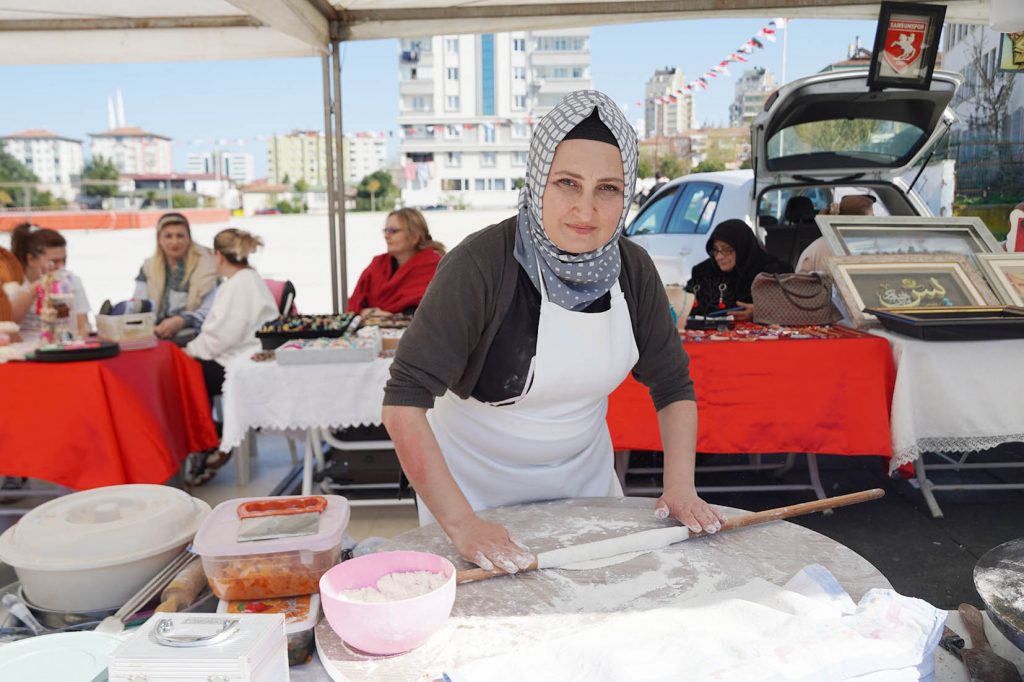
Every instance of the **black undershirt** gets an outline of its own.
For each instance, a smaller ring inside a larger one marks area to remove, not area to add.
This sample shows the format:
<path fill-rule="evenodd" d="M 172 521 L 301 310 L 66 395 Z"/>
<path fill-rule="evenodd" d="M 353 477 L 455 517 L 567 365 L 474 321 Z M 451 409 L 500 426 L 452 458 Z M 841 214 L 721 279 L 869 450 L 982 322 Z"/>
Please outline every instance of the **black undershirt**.
<path fill-rule="evenodd" d="M 500 402 L 516 398 L 523 394 L 531 362 L 536 353 L 541 301 L 540 292 L 533 284 L 525 270 L 519 265 L 516 287 L 512 303 L 506 316 L 502 322 L 488 351 L 478 380 L 472 392 L 472 397 L 482 402 Z M 610 308 L 610 293 L 606 292 L 581 312 L 588 313 L 607 312 Z"/>

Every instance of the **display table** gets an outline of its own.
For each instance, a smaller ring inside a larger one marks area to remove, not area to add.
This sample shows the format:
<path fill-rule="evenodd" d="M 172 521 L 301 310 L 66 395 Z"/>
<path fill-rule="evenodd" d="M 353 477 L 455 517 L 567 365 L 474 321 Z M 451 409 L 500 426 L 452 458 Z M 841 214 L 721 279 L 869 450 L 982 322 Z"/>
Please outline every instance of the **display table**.
<path fill-rule="evenodd" d="M 170 342 L 161 342 L 153 349 L 124 352 L 110 359 L 64 363 L 9 362 L 0 366 L 0 383 L 7 397 L 0 412 L 0 475 L 36 478 L 79 490 L 126 483 L 162 483 L 175 474 L 188 454 L 218 445 L 200 366 Z"/>
<path fill-rule="evenodd" d="M 1024 342 L 1017 340 L 955 342 L 920 340 L 880 330 L 873 333 L 890 343 L 897 371 L 891 411 L 892 449 L 891 471 L 913 462 L 925 498 L 934 516 L 941 518 L 942 514 L 932 491 L 947 489 L 1024 489 L 1024 484 L 962 484 L 934 485 L 928 479 L 923 453 L 936 453 L 944 456 L 948 463 L 926 467 L 931 470 L 985 468 L 992 465 L 965 462 L 970 453 L 992 448 L 1003 443 L 1024 441 L 1024 410 L 1021 406 L 1021 383 L 1024 376 Z M 1008 462 L 1001 466 L 1024 467 L 1024 462 Z"/>
<path fill-rule="evenodd" d="M 688 540 L 614 566 L 581 571 L 550 570 L 459 585 L 452 614 L 445 626 L 421 647 L 397 657 L 374 657 L 352 651 L 335 633 L 325 619 L 315 629 L 320 660 L 334 680 L 433 680 L 462 663 L 507 652 L 603 622 L 626 610 L 643 611 L 693 597 L 735 588 L 758 577 L 781 586 L 807 564 L 819 563 L 828 569 L 856 602 L 871 588 L 890 588 L 890 584 L 871 564 L 848 548 L 820 534 L 784 521 L 750 527 L 715 536 Z M 482 517 L 503 524 L 533 550 L 540 552 L 571 544 L 588 542 L 669 524 L 653 518 L 654 500 L 634 498 L 591 498 L 540 503 L 485 511 Z M 440 527 L 434 524 L 399 535 L 379 549 L 427 551 L 446 556 L 461 569 L 470 565 L 460 559 Z M 730 516 L 740 510 L 723 509 Z"/>
<path fill-rule="evenodd" d="M 740 341 L 685 343 L 698 401 L 698 453 L 797 453 L 890 456 L 892 451 L 889 424 L 889 402 L 896 375 L 888 342 L 877 338 Z M 630 377 L 609 397 L 608 421 L 615 450 L 662 450 L 657 419 L 647 388 Z"/>
<path fill-rule="evenodd" d="M 248 358 L 240 358 L 227 366 L 222 399 L 224 425 L 221 446 L 224 450 L 244 445 L 251 428 L 305 432 L 302 493 L 311 493 L 314 462 L 318 462 L 322 456 L 322 444 L 325 439 L 336 446 L 346 446 L 331 439 L 329 431 L 335 429 L 381 424 L 381 412 L 385 386 L 392 360 L 377 358 L 370 362 L 332 363 L 301 365 L 280 365 L 274 361 L 255 362 Z M 370 449 L 391 448 L 389 441 L 347 443 Z"/>

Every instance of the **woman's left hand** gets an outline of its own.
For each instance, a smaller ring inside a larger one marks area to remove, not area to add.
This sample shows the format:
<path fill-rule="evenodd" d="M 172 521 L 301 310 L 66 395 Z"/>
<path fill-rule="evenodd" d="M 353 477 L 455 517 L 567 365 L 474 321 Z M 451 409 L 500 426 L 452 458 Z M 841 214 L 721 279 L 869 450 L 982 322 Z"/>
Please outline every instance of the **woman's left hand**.
<path fill-rule="evenodd" d="M 753 319 L 753 313 L 754 307 L 752 303 L 738 302 L 737 301 L 736 306 L 744 309 L 733 313 L 734 319 L 738 322 L 751 322 Z"/>
<path fill-rule="evenodd" d="M 691 487 L 686 489 L 674 490 L 666 489 L 656 504 L 656 515 L 660 518 L 666 518 L 670 515 L 676 518 L 692 532 L 701 532 L 714 533 L 718 531 L 725 520 L 724 515 L 699 497 L 695 489 Z"/>

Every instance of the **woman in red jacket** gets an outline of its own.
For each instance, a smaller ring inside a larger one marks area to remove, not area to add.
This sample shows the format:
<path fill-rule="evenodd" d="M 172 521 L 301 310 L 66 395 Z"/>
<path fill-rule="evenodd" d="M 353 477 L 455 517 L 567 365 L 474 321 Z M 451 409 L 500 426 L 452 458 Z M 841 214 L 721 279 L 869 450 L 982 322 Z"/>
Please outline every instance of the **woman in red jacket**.
<path fill-rule="evenodd" d="M 403 208 L 389 213 L 383 230 L 388 252 L 375 257 L 361 275 L 348 303 L 348 311 L 365 315 L 379 312 L 412 314 L 418 306 L 435 272 L 437 265 L 445 251 L 444 245 L 432 239 L 425 218 L 417 209 Z"/>

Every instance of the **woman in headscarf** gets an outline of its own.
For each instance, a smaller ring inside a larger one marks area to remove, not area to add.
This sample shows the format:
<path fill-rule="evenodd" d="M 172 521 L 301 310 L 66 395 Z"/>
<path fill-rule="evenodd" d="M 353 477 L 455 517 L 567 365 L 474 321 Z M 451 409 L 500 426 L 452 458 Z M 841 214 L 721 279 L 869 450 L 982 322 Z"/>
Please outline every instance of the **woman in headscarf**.
<path fill-rule="evenodd" d="M 217 285 L 217 275 L 214 257 L 210 250 L 193 242 L 187 217 L 179 213 L 166 213 L 159 219 L 156 231 L 157 247 L 153 255 L 144 262 L 136 278 L 135 299 L 150 299 L 155 304 L 156 320 L 155 334 L 161 338 L 174 340 L 178 345 L 184 345 L 197 335 L 214 302 Z"/>
<path fill-rule="evenodd" d="M 662 519 L 671 514 L 694 530 L 717 531 L 723 517 L 696 495 L 693 473 L 696 435 L 696 405 L 686 357 L 671 318 L 664 289 L 648 253 L 621 237 L 635 183 L 638 152 L 636 134 L 612 100 L 596 90 L 568 94 L 534 129 L 518 215 L 471 235 L 445 257 L 398 349 L 385 392 L 383 418 L 405 471 L 419 497 L 421 525 L 437 519 L 463 557 L 483 567 L 513 572 L 528 565 L 534 557 L 500 525 L 483 520 L 475 511 L 498 506 L 559 498 L 622 495 L 613 467 L 612 445 L 605 420 L 607 397 L 630 372 L 651 389 L 665 452 L 665 488 L 654 512 Z"/>
<path fill-rule="evenodd" d="M 696 315 L 706 315 L 719 311 L 737 309 L 732 313 L 738 321 L 749 321 L 753 319 L 753 309 L 751 286 L 755 277 L 760 273 L 791 273 L 793 268 L 768 253 L 762 248 L 750 226 L 741 220 L 731 219 L 719 223 L 709 236 L 706 247 L 709 257 L 694 267 L 686 289 L 695 295 L 695 305 L 691 312 Z"/>
<path fill-rule="evenodd" d="M 437 265 L 445 251 L 444 245 L 432 239 L 426 220 L 420 211 L 412 208 L 405 208 L 392 211 L 388 214 L 383 232 L 387 247 L 386 253 L 376 256 L 361 275 L 348 303 L 348 311 L 365 315 L 376 312 L 412 314 L 418 306 L 436 270 Z"/>

